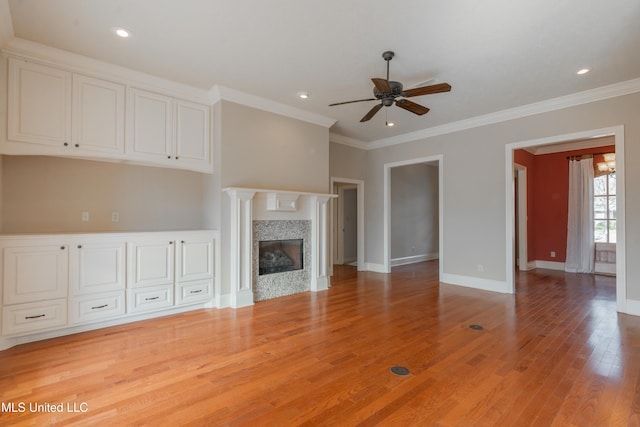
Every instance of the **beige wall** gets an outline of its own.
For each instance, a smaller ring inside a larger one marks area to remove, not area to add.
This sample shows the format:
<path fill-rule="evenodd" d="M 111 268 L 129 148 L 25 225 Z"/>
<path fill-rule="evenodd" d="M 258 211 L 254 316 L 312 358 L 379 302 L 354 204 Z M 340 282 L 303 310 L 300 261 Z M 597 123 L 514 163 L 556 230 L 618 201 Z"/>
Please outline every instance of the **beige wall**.
<path fill-rule="evenodd" d="M 367 158 L 367 151 L 337 143 L 331 142 L 329 147 L 330 158 L 329 165 L 331 177 L 364 180 L 366 176 Z"/>
<path fill-rule="evenodd" d="M 383 263 L 383 170 L 386 163 L 440 154 L 443 154 L 444 240 L 444 273 L 501 281 L 506 280 L 506 247 L 505 144 L 621 125 L 625 125 L 626 233 L 627 298 L 640 301 L 640 264 L 635 261 L 640 258 L 640 215 L 640 186 L 635 185 L 640 179 L 640 109 L 640 94 L 633 94 L 500 123 L 434 137 L 414 142 L 372 150 L 367 154 L 366 210 L 367 262 Z M 484 271 L 478 272 L 477 264 L 483 264 Z"/>
<path fill-rule="evenodd" d="M 199 173 L 169 169 L 43 156 L 2 156 L 2 216 L 4 233 L 41 232 L 143 231 L 152 230 L 195 229 L 203 227 L 202 208 L 202 179 Z M 116 223 L 111 222 L 112 211 L 119 211 L 120 221 Z M 89 211 L 89 222 L 81 221 L 81 211 Z"/>
<path fill-rule="evenodd" d="M 221 156 L 222 160 L 221 171 L 222 187 L 240 187 L 306 191 L 325 193 L 329 192 L 329 132 L 328 128 L 230 102 L 222 101 Z"/>

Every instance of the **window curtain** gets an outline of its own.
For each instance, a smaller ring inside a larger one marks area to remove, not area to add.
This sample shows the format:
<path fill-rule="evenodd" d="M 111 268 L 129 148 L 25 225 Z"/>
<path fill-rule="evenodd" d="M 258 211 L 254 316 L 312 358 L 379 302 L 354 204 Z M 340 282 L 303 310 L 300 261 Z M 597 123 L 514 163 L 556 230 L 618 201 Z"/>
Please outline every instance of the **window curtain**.
<path fill-rule="evenodd" d="M 565 271 L 573 273 L 594 273 L 595 253 L 593 207 L 594 179 L 593 158 L 578 160 L 570 160 L 569 165 L 569 194 L 568 217 L 567 244 Z"/>

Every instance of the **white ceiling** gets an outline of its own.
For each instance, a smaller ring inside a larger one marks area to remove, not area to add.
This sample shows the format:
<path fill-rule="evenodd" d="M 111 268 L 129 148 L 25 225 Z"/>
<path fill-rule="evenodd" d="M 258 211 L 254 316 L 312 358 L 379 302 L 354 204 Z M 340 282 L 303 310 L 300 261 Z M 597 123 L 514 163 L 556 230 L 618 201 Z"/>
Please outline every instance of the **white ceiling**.
<path fill-rule="evenodd" d="M 640 1 L 634 0 L 453 0 L 449 1 L 433 0 L 270 0 L 8 0 L 14 34 L 18 37 L 204 89 L 220 85 L 338 120 L 330 132 L 366 143 L 633 79 L 640 78 Z M 330 103 L 371 97 L 372 77 L 385 77 L 385 63 L 380 54 L 387 49 L 397 54 L 391 62 L 391 78 L 409 87 L 429 79 L 452 84 L 452 92 L 411 98 L 432 110 L 421 118 L 395 106 L 381 110 L 370 122 L 359 122 L 375 101 L 329 107 Z M 110 29 L 116 26 L 126 27 L 133 33 L 130 39 L 116 38 Z M 310 91 L 311 99 L 297 99 L 297 91 Z M 590 66 L 592 72 L 577 77 L 576 70 Z M 386 113 L 396 127 L 384 127 Z"/>

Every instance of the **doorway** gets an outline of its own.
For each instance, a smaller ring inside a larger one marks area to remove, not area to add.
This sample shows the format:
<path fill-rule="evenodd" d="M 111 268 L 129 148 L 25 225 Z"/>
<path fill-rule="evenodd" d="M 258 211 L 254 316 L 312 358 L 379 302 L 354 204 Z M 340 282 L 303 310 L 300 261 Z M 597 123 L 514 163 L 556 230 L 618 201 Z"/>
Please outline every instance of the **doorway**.
<path fill-rule="evenodd" d="M 345 178 L 331 177 L 331 184 L 332 193 L 338 195 L 337 199 L 332 199 L 331 230 L 331 263 L 330 274 L 333 275 L 333 264 L 347 264 L 356 266 L 358 271 L 365 271 L 364 252 L 364 181 Z"/>
<path fill-rule="evenodd" d="M 506 145 L 506 216 L 506 253 L 507 257 L 506 264 L 506 279 L 508 292 L 515 293 L 515 267 L 516 201 L 516 173 L 514 161 L 514 151 L 520 149 L 546 146 L 563 143 L 570 147 L 572 143 L 607 136 L 613 136 L 615 143 L 617 178 L 617 228 L 618 238 L 617 245 L 616 284 L 616 294 L 617 310 L 621 312 L 627 312 L 625 262 L 625 252 L 624 183 L 624 126 L 618 126 L 610 128 L 598 129 L 570 134 L 513 143 Z"/>
<path fill-rule="evenodd" d="M 438 187 L 437 191 L 438 207 L 438 217 L 437 222 L 439 273 L 439 280 L 442 281 L 444 257 L 443 244 L 443 223 L 444 219 L 443 210 L 443 155 L 432 156 L 390 163 L 384 165 L 384 204 L 383 222 L 384 226 L 383 235 L 383 260 L 384 264 L 380 267 L 380 272 L 390 273 L 392 264 L 391 253 L 391 219 L 391 172 L 393 168 L 411 165 L 427 163 L 437 165 Z"/>

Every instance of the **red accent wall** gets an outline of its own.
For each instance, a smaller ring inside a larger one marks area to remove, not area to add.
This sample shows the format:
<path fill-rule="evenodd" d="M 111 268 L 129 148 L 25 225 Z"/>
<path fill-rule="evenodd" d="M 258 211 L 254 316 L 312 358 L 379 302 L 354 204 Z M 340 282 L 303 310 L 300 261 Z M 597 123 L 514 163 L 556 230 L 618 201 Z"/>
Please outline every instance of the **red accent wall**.
<path fill-rule="evenodd" d="M 534 155 L 524 150 L 514 150 L 514 162 L 527 168 L 527 213 L 528 217 L 527 230 L 528 261 L 538 260 L 545 261 L 566 262 L 566 243 L 568 204 L 568 163 L 567 156 L 595 153 L 610 152 L 615 152 L 615 146 L 610 146 L 548 154 Z M 553 259 L 550 254 L 553 250 L 557 255 Z M 599 159 L 595 158 L 594 163 Z"/>

